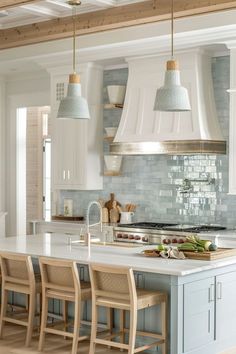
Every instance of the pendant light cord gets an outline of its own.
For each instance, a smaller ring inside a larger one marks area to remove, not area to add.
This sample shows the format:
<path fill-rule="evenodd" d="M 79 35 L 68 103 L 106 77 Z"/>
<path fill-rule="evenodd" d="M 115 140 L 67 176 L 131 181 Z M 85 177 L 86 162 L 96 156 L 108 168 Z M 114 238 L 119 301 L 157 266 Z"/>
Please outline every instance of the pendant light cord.
<path fill-rule="evenodd" d="M 171 0 L 171 56 L 173 60 L 174 58 L 174 0 Z"/>
<path fill-rule="evenodd" d="M 73 6 L 72 12 L 73 18 L 73 73 L 76 74 L 76 6 Z"/>

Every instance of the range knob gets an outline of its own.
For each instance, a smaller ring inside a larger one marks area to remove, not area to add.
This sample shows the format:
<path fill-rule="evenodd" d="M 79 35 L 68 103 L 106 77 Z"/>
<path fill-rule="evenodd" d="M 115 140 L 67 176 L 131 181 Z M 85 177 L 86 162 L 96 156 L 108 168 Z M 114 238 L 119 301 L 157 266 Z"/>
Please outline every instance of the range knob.
<path fill-rule="evenodd" d="M 118 239 L 122 238 L 122 234 L 120 232 L 118 235 L 117 233 L 117 238 L 120 238 Z"/>
<path fill-rule="evenodd" d="M 149 237 L 145 236 L 143 237 L 142 238 L 143 243 L 144 242 L 148 242 L 148 238 Z"/>
<path fill-rule="evenodd" d="M 137 235 L 135 235 L 134 238 L 136 240 L 141 240 L 141 237 Z"/>
<path fill-rule="evenodd" d="M 184 239 L 180 238 L 178 241 L 179 245 L 180 244 L 184 243 Z"/>
<path fill-rule="evenodd" d="M 134 235 L 129 235 L 128 238 L 129 239 L 131 240 L 134 239 Z"/>
<path fill-rule="evenodd" d="M 169 239 L 164 239 L 163 242 L 165 244 L 170 244 L 171 242 L 171 240 Z"/>
<path fill-rule="evenodd" d="M 128 239 L 128 234 L 123 234 L 122 237 L 124 239 Z"/>

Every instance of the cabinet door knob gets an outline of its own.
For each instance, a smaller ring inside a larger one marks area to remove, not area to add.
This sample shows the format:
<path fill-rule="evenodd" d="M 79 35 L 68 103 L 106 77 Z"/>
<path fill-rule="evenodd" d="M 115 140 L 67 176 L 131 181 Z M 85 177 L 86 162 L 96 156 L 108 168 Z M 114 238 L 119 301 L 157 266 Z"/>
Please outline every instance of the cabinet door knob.
<path fill-rule="evenodd" d="M 66 178 L 66 172 L 67 171 L 63 170 L 63 180 L 67 179 Z"/>
<path fill-rule="evenodd" d="M 67 171 L 67 177 L 69 181 L 70 179 L 70 170 Z"/>

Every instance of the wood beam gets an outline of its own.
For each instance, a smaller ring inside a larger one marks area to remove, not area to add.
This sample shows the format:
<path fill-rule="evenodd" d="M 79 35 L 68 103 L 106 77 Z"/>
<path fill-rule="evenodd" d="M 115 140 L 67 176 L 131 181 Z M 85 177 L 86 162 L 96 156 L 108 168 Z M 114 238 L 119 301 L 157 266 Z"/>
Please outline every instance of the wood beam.
<path fill-rule="evenodd" d="M 5 10 L 11 7 L 17 7 L 17 6 L 29 4 L 38 2 L 40 0 L 1 0 L 0 3 L 0 11 L 3 10 Z"/>
<path fill-rule="evenodd" d="M 139 3 L 111 8 L 83 14 L 77 16 L 77 35 L 81 35 L 120 28 L 165 20 L 170 18 L 170 0 L 150 0 Z M 34 24 L 22 26 L 14 28 L 0 30 L 0 49 L 4 49 L 43 42 L 71 37 L 72 35 L 72 24 L 71 17 L 64 17 Z M 175 0 L 175 17 L 178 18 L 232 9 L 236 7 L 236 0 L 200 0 L 196 1 L 180 0 Z M 15 2 L 20 0 L 10 0 Z"/>

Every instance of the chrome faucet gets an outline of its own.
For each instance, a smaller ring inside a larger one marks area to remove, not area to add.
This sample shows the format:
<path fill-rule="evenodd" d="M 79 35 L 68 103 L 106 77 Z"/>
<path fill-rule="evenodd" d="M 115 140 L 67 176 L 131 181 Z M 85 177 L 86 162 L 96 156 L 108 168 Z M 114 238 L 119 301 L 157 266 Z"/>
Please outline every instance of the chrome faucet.
<path fill-rule="evenodd" d="M 102 234 L 103 229 L 102 220 L 102 209 L 101 204 L 96 201 L 91 201 L 88 206 L 87 208 L 86 219 L 86 227 L 85 244 L 86 245 L 90 248 L 91 240 L 90 227 L 97 226 L 95 225 L 100 225 L 100 230 Z M 90 211 L 92 206 L 94 206 L 95 204 L 98 208 L 100 212 L 100 218 L 99 222 L 92 224 L 90 224 Z"/>

